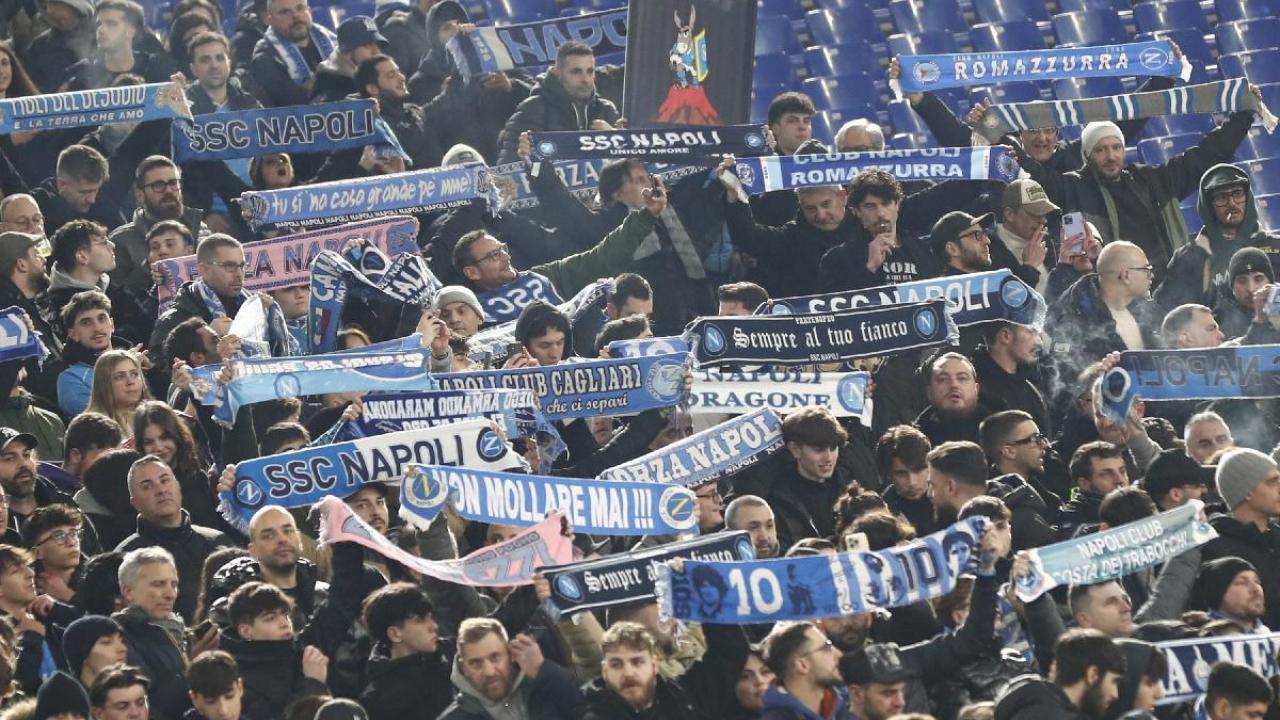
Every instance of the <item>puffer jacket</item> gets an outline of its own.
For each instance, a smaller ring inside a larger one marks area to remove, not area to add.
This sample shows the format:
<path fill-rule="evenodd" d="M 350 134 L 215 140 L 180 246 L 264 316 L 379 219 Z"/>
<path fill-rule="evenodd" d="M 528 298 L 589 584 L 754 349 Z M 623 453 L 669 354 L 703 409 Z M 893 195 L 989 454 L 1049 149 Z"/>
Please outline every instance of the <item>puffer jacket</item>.
<path fill-rule="evenodd" d="M 1062 378 L 1076 378 L 1088 364 L 1099 360 L 1110 352 L 1125 350 L 1125 344 L 1117 332 L 1115 321 L 1100 296 L 1099 276 L 1092 272 L 1073 283 L 1049 309 L 1045 327 L 1053 328 L 1053 354 Z M 1136 299 L 1128 308 L 1137 323 L 1142 335 L 1144 348 L 1155 349 L 1160 347 L 1156 334 L 1164 317 L 1154 299 Z"/>
<path fill-rule="evenodd" d="M 619 120 L 619 113 L 614 104 L 596 94 L 580 105 L 570 96 L 556 76 L 549 73 L 542 76 L 528 97 L 520 103 L 503 128 L 499 142 L 499 164 L 514 162 L 518 160 L 517 150 L 519 137 L 524 131 L 556 131 L 587 130 L 594 120 L 602 120 L 612 126 Z"/>

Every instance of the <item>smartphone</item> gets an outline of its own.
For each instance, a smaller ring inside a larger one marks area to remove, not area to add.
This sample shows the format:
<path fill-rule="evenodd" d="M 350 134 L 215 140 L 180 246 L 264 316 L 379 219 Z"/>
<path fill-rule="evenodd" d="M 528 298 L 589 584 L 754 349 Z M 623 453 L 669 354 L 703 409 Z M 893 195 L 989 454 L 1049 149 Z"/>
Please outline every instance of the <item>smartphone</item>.
<path fill-rule="evenodd" d="M 1081 256 L 1086 254 L 1088 232 L 1082 212 L 1072 212 L 1064 214 L 1062 221 L 1061 241 L 1063 249 L 1063 253 L 1066 257 Z"/>
<path fill-rule="evenodd" d="M 524 349 L 523 345 L 517 341 L 506 345 L 505 351 L 507 356 L 510 357 L 520 354 Z"/>
<path fill-rule="evenodd" d="M 869 551 L 869 544 L 866 533 L 860 532 L 848 532 L 843 536 L 845 547 L 845 552 L 858 552 Z"/>

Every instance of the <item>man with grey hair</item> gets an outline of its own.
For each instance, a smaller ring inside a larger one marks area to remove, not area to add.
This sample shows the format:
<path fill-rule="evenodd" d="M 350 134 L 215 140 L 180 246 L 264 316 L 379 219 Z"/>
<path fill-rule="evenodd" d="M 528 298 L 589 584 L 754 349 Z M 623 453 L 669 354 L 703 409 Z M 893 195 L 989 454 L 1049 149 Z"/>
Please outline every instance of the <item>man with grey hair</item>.
<path fill-rule="evenodd" d="M 0 230 L 21 232 L 43 238 L 45 236 L 44 217 L 36 199 L 31 194 L 19 193 L 10 195 L 0 201 Z"/>
<path fill-rule="evenodd" d="M 851 152 L 884 151 L 885 147 L 885 138 L 881 126 L 865 118 L 860 118 L 848 121 L 841 126 L 834 136 L 834 144 L 837 151 L 842 153 Z"/>
<path fill-rule="evenodd" d="M 767 502 L 761 497 L 753 495 L 743 495 L 731 500 L 724 512 L 726 530 L 732 531 L 743 530 L 747 532 L 753 544 L 758 559 L 763 559 L 779 557 L 781 553 L 780 543 L 778 537 L 774 512 Z"/>
<path fill-rule="evenodd" d="M 1185 424 L 1184 436 L 1186 453 L 1202 465 L 1208 464 L 1212 457 L 1221 452 L 1235 447 L 1235 442 L 1230 428 L 1218 412 L 1206 411 L 1192 415 Z"/>
<path fill-rule="evenodd" d="M 1210 308 L 1199 304 L 1190 303 L 1176 306 L 1166 314 L 1161 326 L 1161 337 L 1165 346 L 1171 349 L 1203 349 L 1217 347 L 1223 343 L 1225 336 Z"/>
<path fill-rule="evenodd" d="M 178 573 L 173 555 L 160 547 L 146 547 L 127 552 L 118 573 L 121 594 L 128 607 L 111 615 L 122 629 L 127 650 L 128 664 L 141 668 L 152 681 L 148 691 L 149 704 L 158 718 L 180 718 L 189 706 L 185 669 L 188 658 L 198 654 L 188 645 L 185 622 L 173 612 L 179 589 Z"/>
<path fill-rule="evenodd" d="M 145 455 L 132 465 L 128 475 L 128 487 L 131 506 L 138 511 L 137 532 L 122 541 L 116 549 L 125 552 L 158 545 L 176 558 L 180 583 L 177 588 L 174 610 L 189 622 L 194 616 L 204 561 L 212 551 L 221 546 L 234 545 L 234 541 L 220 531 L 192 524 L 189 513 L 182 506 L 183 489 L 169 466 L 156 455 Z"/>

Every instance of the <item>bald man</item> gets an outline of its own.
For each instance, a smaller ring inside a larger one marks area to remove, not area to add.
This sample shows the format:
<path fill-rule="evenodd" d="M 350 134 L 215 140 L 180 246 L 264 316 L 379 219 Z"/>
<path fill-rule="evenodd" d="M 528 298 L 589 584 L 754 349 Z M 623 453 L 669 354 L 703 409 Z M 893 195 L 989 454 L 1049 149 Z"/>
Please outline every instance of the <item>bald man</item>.
<path fill-rule="evenodd" d="M 295 600 L 293 619 L 296 627 L 303 627 L 324 596 L 317 597 L 317 590 L 324 592 L 327 586 L 322 582 L 317 582 L 317 573 L 315 565 L 303 558 L 303 538 L 291 513 L 277 506 L 265 506 L 254 514 L 249 523 L 249 554 L 258 564 L 262 581 L 272 584 Z"/>
<path fill-rule="evenodd" d="M 1086 365 L 1114 351 L 1157 349 L 1156 332 L 1162 320 L 1162 314 L 1150 296 L 1154 271 L 1144 251 L 1132 242 L 1116 241 L 1103 247 L 1096 264 L 1097 270 L 1074 283 L 1051 307 L 1047 327 L 1052 327 L 1055 340 L 1053 351 L 1064 367 L 1064 377 L 1071 378 Z"/>

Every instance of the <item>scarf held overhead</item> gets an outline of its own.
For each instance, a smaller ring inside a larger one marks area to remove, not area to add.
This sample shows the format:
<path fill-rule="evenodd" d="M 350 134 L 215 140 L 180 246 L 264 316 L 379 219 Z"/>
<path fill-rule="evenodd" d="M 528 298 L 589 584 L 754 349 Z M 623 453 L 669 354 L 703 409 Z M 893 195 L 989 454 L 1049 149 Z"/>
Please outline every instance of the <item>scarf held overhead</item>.
<path fill-rule="evenodd" d="M 503 209 L 518 210 L 539 207 L 540 203 L 530 184 L 530 174 L 536 177 L 539 173 L 554 171 L 574 198 L 590 206 L 597 201 L 599 174 L 606 162 L 602 159 L 589 160 L 571 160 L 552 163 L 534 163 L 527 171 L 524 162 L 504 164 L 493 168 L 493 179 L 501 195 Z M 645 165 L 650 174 L 661 177 L 669 186 L 675 181 L 693 174 L 709 172 L 706 167 L 650 162 Z"/>
<path fill-rule="evenodd" d="M 940 89 L 1023 81 L 1041 81 L 1088 77 L 1166 76 L 1189 80 L 1192 68 L 1188 59 L 1174 57 L 1172 45 L 1167 39 L 1091 47 L 1040 49 L 999 52 L 897 56 L 902 70 L 900 79 L 890 81 L 891 87 L 900 100 L 903 93 L 928 92 Z"/>
<path fill-rule="evenodd" d="M 958 327 L 996 320 L 1002 320 L 1038 327 L 1042 326 L 1047 312 L 1047 304 L 1037 292 L 1007 269 L 991 271 L 935 278 L 898 284 L 837 293 L 783 298 L 766 301 L 754 312 L 758 315 L 781 315 L 825 313 L 864 307 L 916 302 L 944 298 L 957 306 L 953 317 Z"/>
<path fill-rule="evenodd" d="M 521 68 L 544 68 L 555 63 L 559 46 L 568 41 L 579 41 L 590 47 L 596 57 L 625 52 L 628 11 L 624 8 L 511 25 L 479 27 L 468 33 L 458 32 L 447 45 L 450 56 L 468 83 L 474 75 L 514 70 Z"/>
<path fill-rule="evenodd" d="M 860 173 L 874 169 L 884 170 L 901 180 L 927 180 L 942 181 L 950 179 L 1010 182 L 1018 177 L 1020 168 L 1011 148 L 1000 146 L 986 147 L 910 149 L 807 155 L 773 156 L 737 159 L 735 167 L 736 176 L 746 194 L 757 195 L 780 190 L 850 184 Z"/>
<path fill-rule="evenodd" d="M 1280 345 L 1255 345 L 1201 349 L 1136 351 L 1121 353 L 1120 362 L 1099 380 L 1100 393 L 1095 394 L 1103 414 L 1114 422 L 1124 422 L 1135 399 L 1158 400 L 1253 398 L 1280 397 L 1280 373 L 1276 369 L 1280 356 Z"/>
<path fill-rule="evenodd" d="M 792 365 L 849 360 L 864 357 L 888 355 L 913 349 L 933 347 L 955 342 L 958 332 L 947 300 L 936 299 L 924 302 L 856 309 L 821 314 L 729 316 L 696 319 L 686 330 L 697 364 L 743 363 Z"/>
<path fill-rule="evenodd" d="M 635 482 L 655 482 L 692 488 L 723 479 L 755 465 L 783 447 L 782 423 L 778 415 L 768 408 L 760 408 L 745 415 L 739 416 L 600 473 L 599 479 Z"/>
<path fill-rule="evenodd" d="M 220 494 L 223 513 L 236 522 L 246 524 L 256 511 L 267 504 L 289 508 L 307 507 L 328 496 L 347 497 L 371 482 L 398 482 L 407 475 L 410 467 L 422 464 L 508 469 L 519 465 L 520 461 L 487 419 L 473 419 L 441 426 L 411 430 L 299 450 L 245 461 L 236 464 L 234 489 Z"/>
<path fill-rule="evenodd" d="M 692 491 L 675 485 L 544 476 L 500 472 L 467 468 L 425 465 L 404 479 L 401 488 L 401 513 L 415 516 L 418 522 L 430 522 L 449 504 L 461 518 L 473 521 L 525 527 L 536 524 L 549 512 L 562 512 L 575 531 L 595 535 L 662 535 L 697 530 L 696 499 Z"/>
<path fill-rule="evenodd" d="M 1074 100 L 1062 100 L 993 105 L 984 112 L 975 129 L 975 137 L 994 144 L 1005 135 L 1031 129 L 1078 126 L 1097 121 L 1122 121 L 1172 115 L 1253 111 L 1260 115 L 1268 132 L 1275 130 L 1276 119 L 1261 100 L 1251 92 L 1247 78 L 1234 78 L 1217 82 L 1177 87 L 1165 90 Z"/>
<path fill-rule="evenodd" d="M 1092 534 L 1029 550 L 1030 572 L 1016 581 L 1015 588 L 1019 598 L 1028 602 L 1057 586 L 1067 584 L 1092 584 L 1114 579 L 1160 564 L 1185 551 L 1203 544 L 1216 537 L 1217 533 L 1203 517 L 1203 502 L 1191 499 L 1187 504 L 1174 509 Z"/>
<path fill-rule="evenodd" d="M 172 128 L 173 159 L 179 163 L 194 161 L 214 161 L 253 157 L 269 154 L 329 153 L 368 145 L 389 146 L 403 154 L 395 134 L 379 116 L 376 102 L 370 98 L 321 104 L 214 113 L 174 122 Z"/>
<path fill-rule="evenodd" d="M 170 118 L 191 118 L 191 111 L 182 86 L 176 83 L 158 83 L 152 84 L 38 95 L 0 100 L 0 134 L 140 122 Z"/>
<path fill-rule="evenodd" d="M 865 427 L 871 427 L 872 401 L 865 395 L 870 374 L 863 372 L 827 372 L 793 368 L 776 367 L 747 370 L 702 368 L 693 371 L 694 382 L 689 401 L 689 413 L 696 414 L 746 413 L 759 408 L 768 408 L 785 413 L 808 407 L 826 407 L 836 418 L 857 417 Z"/>
<path fill-rule="evenodd" d="M 269 191 L 246 191 L 240 196 L 248 215 L 247 220 L 254 230 L 270 227 L 299 227 L 347 222 L 388 215 L 421 213 L 463 205 L 477 199 L 485 199 L 491 212 L 497 211 L 499 199 L 488 168 L 481 164 L 469 164 L 362 178 L 348 179 Z"/>
<path fill-rule="evenodd" d="M 339 499 L 327 496 L 319 503 L 324 514 L 321 526 L 321 542 L 354 542 L 421 574 L 450 583 L 478 587 L 505 587 L 531 584 L 535 573 L 542 567 L 562 564 L 572 558 L 572 539 L 563 530 L 563 516 L 555 514 L 504 542 L 482 548 L 461 559 L 437 561 L 427 560 L 406 551 L 367 524 Z"/>
<path fill-rule="evenodd" d="M 551 427 L 542 416 L 535 395 L 529 390 L 496 390 L 482 391 L 432 390 L 407 393 L 375 393 L 364 396 L 362 414 L 338 437 L 346 439 L 438 426 L 472 418 L 485 418 L 503 422 L 509 437 L 528 437 L 538 430 Z"/>
<path fill-rule="evenodd" d="M 429 269 L 420 253 L 404 253 L 391 262 L 374 246 L 365 246 L 359 250 L 358 267 L 339 253 L 325 250 L 317 255 L 311 266 L 308 327 L 312 352 L 322 353 L 334 351 L 344 308 L 350 294 L 385 305 L 419 307 L 426 306 L 442 284 Z"/>
<path fill-rule="evenodd" d="M 39 333 L 31 329 L 25 312 L 19 306 L 11 306 L 0 311 L 0 362 L 5 362 L 35 357 L 41 360 L 48 354 Z"/>
<path fill-rule="evenodd" d="M 532 157 L 536 160 L 633 158 L 638 160 L 681 158 L 717 158 L 722 154 L 732 154 L 741 157 L 757 156 L 770 152 L 766 138 L 765 126 L 757 124 L 713 127 L 699 126 L 674 126 L 658 128 L 634 129 L 630 128 L 600 131 L 531 131 Z"/>
<path fill-rule="evenodd" d="M 988 520 L 975 516 L 905 545 L 875 552 L 842 553 L 792 558 L 731 562 L 685 561 L 682 573 L 666 565 L 659 566 L 655 589 L 661 618 L 739 625 L 840 616 L 905 605 L 944 595 L 954 588 L 960 576 L 977 569 L 981 537 Z"/>
<path fill-rule="evenodd" d="M 551 603 L 562 612 L 574 612 L 653 599 L 657 566 L 675 558 L 703 561 L 746 561 L 755 559 L 755 549 L 746 531 L 726 531 L 651 548 L 556 567 L 544 568 L 542 573 L 551 585 Z"/>

